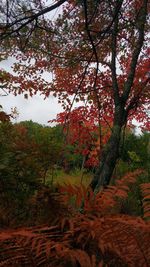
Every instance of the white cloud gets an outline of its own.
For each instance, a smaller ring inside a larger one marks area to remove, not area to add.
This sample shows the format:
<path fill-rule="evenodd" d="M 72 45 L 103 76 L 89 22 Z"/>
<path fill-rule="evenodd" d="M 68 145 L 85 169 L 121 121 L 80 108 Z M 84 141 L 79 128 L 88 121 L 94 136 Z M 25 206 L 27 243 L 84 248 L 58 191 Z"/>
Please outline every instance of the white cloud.
<path fill-rule="evenodd" d="M 44 96 L 41 96 L 38 92 L 36 96 L 35 94 L 32 98 L 25 99 L 23 95 L 19 95 L 15 96 L 12 94 L 10 94 L 6 96 L 0 96 L 0 105 L 2 105 L 4 111 L 8 113 L 8 114 L 11 113 L 11 108 L 12 108 L 16 107 L 19 113 L 19 116 L 17 121 L 32 120 L 39 123 L 43 124 L 47 124 L 48 120 L 54 119 L 58 113 L 62 111 L 63 110 L 60 104 L 58 104 L 58 100 L 52 96 L 44 100 Z M 4 60 L 0 62 L 0 68 L 4 69 L 12 74 L 13 72 L 11 67 L 16 60 L 10 57 L 6 60 Z M 47 72 L 45 72 L 43 76 L 45 80 L 49 80 L 52 78 L 52 74 Z"/>
<path fill-rule="evenodd" d="M 5 112 L 9 113 L 11 112 L 11 108 L 17 107 L 17 109 L 19 112 L 19 117 L 17 121 L 32 120 L 39 123 L 43 124 L 47 124 L 48 120 L 54 119 L 58 113 L 62 111 L 62 107 L 61 106 L 58 102 L 56 98 L 52 97 L 52 96 L 44 100 L 44 98 L 38 94 L 37 95 L 32 97 L 33 98 L 26 99 L 21 95 L 15 96 L 11 94 L 7 95 L 9 96 L 1 97 L 0 99 L 0 103 L 2 106 Z"/>

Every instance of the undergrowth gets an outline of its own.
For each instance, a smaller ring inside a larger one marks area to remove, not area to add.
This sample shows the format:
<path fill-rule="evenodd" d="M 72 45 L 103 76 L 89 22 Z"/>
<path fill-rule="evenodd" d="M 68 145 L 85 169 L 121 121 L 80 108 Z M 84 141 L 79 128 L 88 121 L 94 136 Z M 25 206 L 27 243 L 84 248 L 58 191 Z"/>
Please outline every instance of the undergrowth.
<path fill-rule="evenodd" d="M 126 199 L 130 191 L 137 178 L 142 173 L 141 169 L 136 171 L 129 173 L 116 182 L 115 186 L 109 186 L 95 195 L 90 189 L 83 186 L 77 186 L 67 185 L 59 188 L 59 192 L 52 196 L 65 207 L 67 212 L 63 212 L 57 216 L 58 208 L 55 211 L 55 225 L 52 226 L 51 222 L 44 225 L 10 230 L 3 230 L 0 234 L 1 245 L 0 248 L 0 267 L 40 266 L 81 267 L 131 267 L 148 267 L 150 262 L 150 248 L 149 244 L 150 238 L 150 183 L 141 184 L 140 186 L 143 197 L 143 217 L 121 214 L 118 204 L 121 199 Z"/>

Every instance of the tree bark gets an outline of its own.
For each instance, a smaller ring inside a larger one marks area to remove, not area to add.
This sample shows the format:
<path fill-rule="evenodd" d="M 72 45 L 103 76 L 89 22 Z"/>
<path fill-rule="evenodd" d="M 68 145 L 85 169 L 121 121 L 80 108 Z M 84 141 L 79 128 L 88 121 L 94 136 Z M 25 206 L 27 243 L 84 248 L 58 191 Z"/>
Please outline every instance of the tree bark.
<path fill-rule="evenodd" d="M 148 7 L 148 0 L 143 0 L 143 3 L 139 12 L 135 26 L 136 31 L 138 32 L 136 44 L 134 49 L 133 49 L 130 66 L 126 81 L 125 81 L 122 95 L 120 97 L 116 69 L 117 47 L 118 30 L 119 20 L 118 14 L 115 19 L 113 24 L 111 46 L 112 53 L 111 64 L 112 84 L 114 103 L 115 107 L 114 118 L 112 133 L 108 142 L 103 151 L 102 150 L 101 160 L 96 172 L 91 183 L 92 189 L 96 192 L 98 192 L 101 186 L 107 186 L 109 183 L 113 173 L 117 160 L 119 156 L 119 150 L 121 135 L 121 131 L 123 126 L 126 122 L 130 110 L 133 109 L 134 105 L 130 103 L 125 109 L 125 107 L 129 98 L 135 75 L 139 55 L 141 51 L 143 45 L 144 39 L 144 30 L 145 26 Z M 119 10 L 123 2 L 124 1 L 120 1 L 119 6 Z M 136 104 L 136 98 L 133 103 Z M 116 10 L 118 7 L 116 5 Z"/>
<path fill-rule="evenodd" d="M 108 142 L 104 148 L 101 155 L 101 160 L 99 165 L 94 176 L 90 185 L 93 190 L 93 191 L 98 192 L 100 188 L 100 187 L 104 186 L 104 187 L 108 185 L 112 176 L 116 163 L 117 160 L 119 156 L 119 151 L 121 135 L 122 128 L 125 122 L 125 113 L 124 108 L 120 105 L 116 110 L 114 118 L 114 122 L 111 135 Z"/>

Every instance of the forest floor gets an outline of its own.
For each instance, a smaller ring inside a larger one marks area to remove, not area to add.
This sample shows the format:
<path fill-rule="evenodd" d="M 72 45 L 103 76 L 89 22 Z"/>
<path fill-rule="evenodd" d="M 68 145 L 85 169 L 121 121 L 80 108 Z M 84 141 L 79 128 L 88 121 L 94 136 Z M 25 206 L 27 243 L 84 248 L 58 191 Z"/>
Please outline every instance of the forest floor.
<path fill-rule="evenodd" d="M 92 177 L 92 173 L 86 172 L 81 172 L 83 171 L 76 169 L 78 170 L 71 171 L 70 173 L 66 173 L 62 170 L 53 171 L 50 171 L 47 173 L 46 182 L 47 185 L 53 185 L 51 184 L 58 185 L 56 184 L 62 185 L 67 184 L 78 185 L 83 184 L 84 186 L 88 186 L 90 184 Z"/>

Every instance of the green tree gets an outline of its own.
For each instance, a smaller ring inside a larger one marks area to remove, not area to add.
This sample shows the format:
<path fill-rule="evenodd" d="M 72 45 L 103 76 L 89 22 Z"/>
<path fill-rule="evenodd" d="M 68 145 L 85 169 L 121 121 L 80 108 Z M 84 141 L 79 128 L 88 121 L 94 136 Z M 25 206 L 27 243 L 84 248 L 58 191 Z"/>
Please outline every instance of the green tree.
<path fill-rule="evenodd" d="M 25 128 L 27 132 L 28 139 L 33 141 L 36 145 L 36 155 L 34 155 L 38 163 L 38 165 L 40 169 L 41 177 L 43 181 L 44 185 L 46 181 L 46 177 L 48 170 L 52 170 L 53 171 L 55 165 L 59 164 L 61 160 L 62 152 L 63 139 L 62 130 L 59 126 L 53 127 L 43 126 L 30 120 L 31 121 L 26 121 L 19 123 L 19 125 L 23 125 Z"/>
<path fill-rule="evenodd" d="M 150 133 L 146 132 L 144 132 L 140 135 L 135 135 L 134 133 L 128 132 L 125 137 L 123 148 L 121 155 L 121 159 L 126 162 L 127 162 L 134 168 L 143 168 L 148 171 L 149 171 L 150 165 L 149 167 L 150 157 L 149 147 L 150 139 Z"/>

